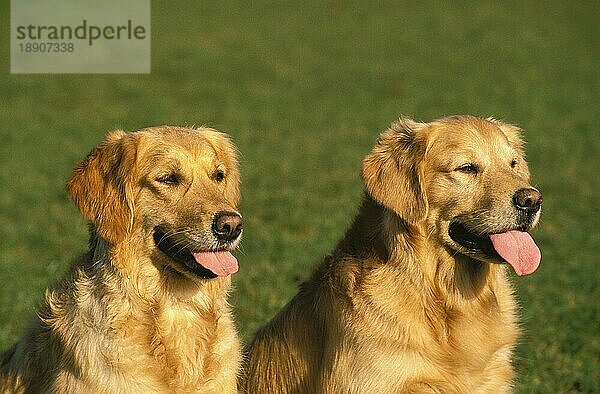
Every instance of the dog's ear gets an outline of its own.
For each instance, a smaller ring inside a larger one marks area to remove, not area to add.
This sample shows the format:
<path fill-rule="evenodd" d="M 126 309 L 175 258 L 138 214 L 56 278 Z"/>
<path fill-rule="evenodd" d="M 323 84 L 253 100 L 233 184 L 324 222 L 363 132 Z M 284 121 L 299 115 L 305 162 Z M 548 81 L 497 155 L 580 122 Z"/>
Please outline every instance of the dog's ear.
<path fill-rule="evenodd" d="M 108 134 L 104 141 L 97 147 L 79 164 L 74 168 L 73 173 L 66 185 L 66 190 L 85 217 L 91 221 L 99 235 L 113 244 L 121 242 L 133 225 L 133 202 L 130 189 L 132 185 L 130 180 L 135 160 L 135 153 L 136 147 L 134 141 L 124 131 L 115 131 Z"/>
<path fill-rule="evenodd" d="M 522 134 L 522 129 L 517 126 L 511 124 L 505 123 L 492 117 L 486 119 L 497 126 L 504 134 L 507 138 L 510 145 L 522 155 L 524 154 L 524 140 Z"/>
<path fill-rule="evenodd" d="M 420 164 L 425 151 L 425 138 L 421 130 L 427 125 L 408 119 L 401 119 L 380 135 L 375 146 L 372 151 L 363 161 L 362 176 L 368 192 L 375 200 L 394 211 L 410 224 L 415 224 L 426 217 L 428 205 L 421 181 Z"/>
<path fill-rule="evenodd" d="M 227 186 L 228 184 L 226 199 L 232 204 L 237 206 L 240 200 L 241 195 L 240 190 L 240 177 L 238 161 L 239 153 L 238 149 L 227 134 L 211 129 L 203 129 L 203 132 L 211 135 L 210 141 L 213 147 L 218 153 L 219 158 L 223 160 L 228 172 L 227 177 Z"/>
<path fill-rule="evenodd" d="M 503 133 L 506 136 L 510 146 L 516 151 L 521 158 L 525 158 L 525 142 L 523 138 L 523 133 L 522 129 L 517 126 L 511 124 L 505 123 L 492 117 L 486 119 L 495 124 Z M 530 176 L 529 170 L 526 162 L 523 160 L 521 168 L 523 171 L 525 176 L 528 177 Z"/>
<path fill-rule="evenodd" d="M 226 164 L 230 171 L 228 182 L 231 182 L 231 191 L 228 198 L 234 205 L 238 205 L 241 196 L 240 187 L 240 177 L 238 161 L 239 153 L 237 148 L 231 140 L 229 136 L 224 133 L 219 133 L 220 137 L 220 141 L 223 147 L 224 155 L 223 155 L 227 160 Z"/>

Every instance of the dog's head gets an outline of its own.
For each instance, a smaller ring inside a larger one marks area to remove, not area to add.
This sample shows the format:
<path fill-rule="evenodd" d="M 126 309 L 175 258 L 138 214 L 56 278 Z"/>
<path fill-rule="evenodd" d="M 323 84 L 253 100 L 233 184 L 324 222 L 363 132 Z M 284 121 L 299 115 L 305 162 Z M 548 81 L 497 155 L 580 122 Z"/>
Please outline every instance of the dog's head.
<path fill-rule="evenodd" d="M 482 119 L 469 116 L 455 116 L 428 123 L 418 123 L 408 119 L 400 120 L 380 136 L 374 149 L 363 161 L 363 178 L 369 194 L 380 203 L 392 210 L 409 226 L 423 226 L 428 235 L 450 250 L 484 262 L 509 262 L 519 275 L 532 273 L 539 264 L 541 253 L 527 232 L 538 223 L 543 196 L 529 184 L 530 175 L 524 155 L 520 128 L 492 119 Z"/>
<path fill-rule="evenodd" d="M 236 208 L 240 198 L 239 177 L 235 147 L 225 134 L 209 129 L 192 129 L 162 126 L 129 133 L 114 131 L 76 167 L 66 186 L 67 191 L 85 216 L 90 220 L 97 234 L 113 246 L 125 242 L 139 244 L 157 266 L 174 270 L 188 277 L 206 279 L 228 275 L 237 271 L 237 262 L 230 251 L 238 245 L 242 231 L 242 219 Z"/>

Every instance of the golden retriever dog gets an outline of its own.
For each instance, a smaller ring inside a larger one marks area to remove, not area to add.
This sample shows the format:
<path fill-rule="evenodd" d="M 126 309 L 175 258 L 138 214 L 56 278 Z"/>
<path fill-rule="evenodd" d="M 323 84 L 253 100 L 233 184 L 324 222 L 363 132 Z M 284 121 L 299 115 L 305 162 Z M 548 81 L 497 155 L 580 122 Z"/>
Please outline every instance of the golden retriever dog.
<path fill-rule="evenodd" d="M 130 133 L 114 131 L 76 167 L 65 188 L 91 225 L 90 250 L 74 262 L 70 271 L 60 283 L 47 291 L 38 315 L 19 342 L 3 356 L 0 362 L 0 392 L 37 393 L 122 393 L 181 392 L 225 393 L 236 392 L 236 383 L 241 357 L 241 349 L 227 298 L 231 275 L 238 270 L 237 261 L 230 252 L 238 245 L 242 230 L 242 219 L 236 208 L 240 196 L 236 149 L 225 134 L 209 129 L 195 129 L 161 126 Z"/>
<path fill-rule="evenodd" d="M 541 194 L 530 186 L 528 166 L 524 159 L 520 128 L 492 119 L 484 119 L 468 116 L 455 116 L 424 124 L 403 118 L 381 134 L 372 152 L 364 159 L 362 175 L 366 188 L 366 194 L 358 215 L 342 240 L 285 308 L 260 330 L 250 345 L 240 388 L 247 393 L 496 393 L 511 391 L 512 374 L 511 356 L 519 331 L 516 314 L 517 308 L 507 276 L 507 267 L 511 266 L 518 275 L 531 274 L 539 265 L 541 253 L 527 232 L 538 222 L 542 200 Z"/>

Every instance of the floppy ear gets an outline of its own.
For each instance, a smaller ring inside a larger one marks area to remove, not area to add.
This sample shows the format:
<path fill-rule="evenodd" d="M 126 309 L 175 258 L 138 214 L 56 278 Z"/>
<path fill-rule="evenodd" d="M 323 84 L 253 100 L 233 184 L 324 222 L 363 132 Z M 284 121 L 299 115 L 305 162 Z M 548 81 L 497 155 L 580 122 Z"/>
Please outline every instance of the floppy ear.
<path fill-rule="evenodd" d="M 239 153 L 237 148 L 231 140 L 229 136 L 224 133 L 219 133 L 222 145 L 224 148 L 224 154 L 223 156 L 227 158 L 227 165 L 230 169 L 231 176 L 229 178 L 229 182 L 231 182 L 231 202 L 236 205 L 239 203 L 241 195 L 240 188 L 240 177 L 238 161 Z"/>
<path fill-rule="evenodd" d="M 90 220 L 95 227 L 98 234 L 109 242 L 114 244 L 122 241 L 132 225 L 133 217 L 133 201 L 129 190 L 132 186 L 129 181 L 135 159 L 135 144 L 124 131 L 115 131 L 108 134 L 104 141 L 89 154 L 86 159 L 75 167 L 72 175 L 66 185 L 66 190 L 86 218 Z"/>
<path fill-rule="evenodd" d="M 229 136 L 225 133 L 210 129 L 198 129 L 198 130 L 211 136 L 209 140 L 214 149 L 218 151 L 219 157 L 224 161 L 229 173 L 227 178 L 228 186 L 228 194 L 226 197 L 229 202 L 235 205 L 238 205 L 241 196 L 240 187 L 240 176 L 238 163 L 239 151 Z"/>
<path fill-rule="evenodd" d="M 394 211 L 410 224 L 415 224 L 426 217 L 428 206 L 421 182 L 419 170 L 420 162 L 425 150 L 425 143 L 424 136 L 420 131 L 426 125 L 409 119 L 401 119 L 380 135 L 375 146 L 372 151 L 363 161 L 362 176 L 368 192 L 375 200 Z"/>
<path fill-rule="evenodd" d="M 508 140 L 510 145 L 515 149 L 522 155 L 524 154 L 524 141 L 522 135 L 522 129 L 517 126 L 505 123 L 492 117 L 486 119 L 494 124 L 504 133 Z"/>
<path fill-rule="evenodd" d="M 507 138 L 510 146 L 523 158 L 525 157 L 525 152 L 524 148 L 525 142 L 523 138 L 523 134 L 522 129 L 517 126 L 502 122 L 492 117 L 486 119 L 495 124 L 504 134 Z M 527 164 L 524 160 L 521 167 L 526 175 L 528 178 L 530 175 Z"/>

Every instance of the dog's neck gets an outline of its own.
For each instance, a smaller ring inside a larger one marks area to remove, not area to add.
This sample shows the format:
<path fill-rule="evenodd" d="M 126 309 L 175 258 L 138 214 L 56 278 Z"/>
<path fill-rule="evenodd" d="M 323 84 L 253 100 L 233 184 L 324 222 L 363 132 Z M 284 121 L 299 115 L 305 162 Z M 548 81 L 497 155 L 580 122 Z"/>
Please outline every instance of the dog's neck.
<path fill-rule="evenodd" d="M 377 260 L 380 265 L 392 270 L 408 270 L 413 272 L 412 278 L 420 278 L 422 284 L 437 293 L 439 297 L 447 301 L 466 302 L 473 300 L 488 292 L 498 278 L 504 275 L 504 267 L 495 264 L 481 263 L 461 254 L 455 253 L 439 245 L 439 241 L 429 237 L 425 223 L 410 225 L 394 212 L 373 200 L 370 196 L 366 195 L 356 218 L 337 248 L 335 254 L 350 255 L 372 262 Z"/>
<path fill-rule="evenodd" d="M 230 277 L 195 282 L 175 272 L 165 272 L 153 264 L 151 256 L 144 254 L 143 234 L 136 239 L 128 238 L 117 244 L 111 244 L 97 234 L 92 227 L 90 234 L 90 251 L 73 267 L 74 284 L 80 299 L 86 300 L 78 306 L 86 312 L 73 317 L 72 323 L 77 324 L 88 315 L 97 316 L 93 325 L 97 332 L 110 335 L 122 345 L 131 360 L 146 359 L 148 364 L 139 370 L 164 375 L 164 379 L 176 386 L 195 385 L 202 376 L 197 374 L 193 363 L 208 363 L 221 357 L 236 365 L 239 344 L 236 337 L 230 309 L 226 299 L 226 294 L 230 286 Z M 49 306 L 48 315 L 61 316 L 69 312 Z M 219 354 L 207 354 L 203 359 L 198 356 L 205 354 L 206 349 L 218 349 Z M 128 369 L 133 371 L 139 365 L 133 360 Z M 97 355 L 103 360 L 112 358 L 113 354 Z M 99 309 L 105 311 L 104 315 L 92 314 Z M 219 336 L 220 331 L 228 333 L 224 336 Z"/>
<path fill-rule="evenodd" d="M 115 282 L 127 287 L 122 289 L 123 294 L 134 295 L 144 302 L 152 303 L 159 302 L 164 299 L 179 300 L 184 304 L 188 304 L 201 295 L 203 305 L 210 305 L 214 299 L 220 299 L 228 292 L 230 285 L 230 277 L 194 281 L 169 268 L 156 266 L 152 261 L 152 256 L 145 252 L 149 249 L 143 246 L 145 241 L 142 234 L 130 234 L 124 241 L 117 244 L 112 244 L 98 235 L 93 226 L 90 226 L 90 242 L 91 270 L 109 280 L 113 277 L 118 278 Z M 135 245 L 143 245 L 134 250 Z M 128 261 L 126 265 L 119 262 Z M 208 294 L 210 300 L 206 299 Z"/>

